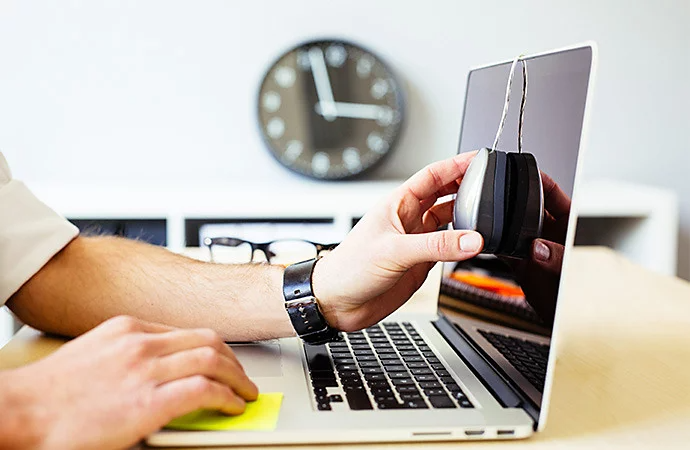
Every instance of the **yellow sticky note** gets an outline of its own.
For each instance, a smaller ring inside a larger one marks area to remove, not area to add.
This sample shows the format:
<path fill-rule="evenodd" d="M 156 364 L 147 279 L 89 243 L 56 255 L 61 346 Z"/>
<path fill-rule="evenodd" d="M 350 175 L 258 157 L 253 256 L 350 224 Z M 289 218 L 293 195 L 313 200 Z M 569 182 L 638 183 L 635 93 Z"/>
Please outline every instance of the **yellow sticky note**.
<path fill-rule="evenodd" d="M 245 412 L 237 416 L 229 416 L 217 411 L 207 410 L 198 410 L 175 419 L 164 427 L 169 429 L 202 431 L 215 430 L 237 430 L 252 431 L 257 430 L 270 431 L 276 428 L 283 397 L 283 393 L 261 393 L 256 401 L 247 403 Z"/>

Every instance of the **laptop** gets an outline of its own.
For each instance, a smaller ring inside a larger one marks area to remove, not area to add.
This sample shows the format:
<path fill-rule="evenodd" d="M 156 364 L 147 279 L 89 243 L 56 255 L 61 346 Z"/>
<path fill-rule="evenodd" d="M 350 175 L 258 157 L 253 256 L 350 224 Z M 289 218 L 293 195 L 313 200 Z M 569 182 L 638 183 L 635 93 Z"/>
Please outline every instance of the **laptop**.
<path fill-rule="evenodd" d="M 511 320 L 509 308 L 498 314 L 476 314 L 476 308 L 460 314 L 444 315 L 435 310 L 412 314 L 397 312 L 375 326 L 356 332 L 342 334 L 342 340 L 323 345 L 305 346 L 296 338 L 232 346 L 248 373 L 263 392 L 282 392 L 284 396 L 276 428 L 271 431 L 184 431 L 162 430 L 146 438 L 149 446 L 197 446 L 265 444 L 394 442 L 517 439 L 527 437 L 545 427 L 554 368 L 554 323 L 558 323 L 557 303 L 561 277 L 574 239 L 575 210 L 572 206 L 558 243 L 564 249 L 562 261 L 546 273 L 523 262 L 480 256 L 485 276 L 492 276 L 492 267 L 515 271 L 518 288 L 522 288 L 527 305 L 534 305 L 535 318 L 531 323 L 522 317 Z M 594 43 L 523 57 L 527 63 L 529 86 L 524 115 L 523 149 L 537 157 L 540 169 L 558 183 L 564 193 L 574 201 L 576 182 L 596 56 Z M 459 147 L 459 153 L 491 146 L 502 111 L 511 60 L 472 69 L 469 73 Z M 499 149 L 516 152 L 519 101 L 511 101 Z M 512 96 L 519 99 L 522 73 L 516 69 Z"/>

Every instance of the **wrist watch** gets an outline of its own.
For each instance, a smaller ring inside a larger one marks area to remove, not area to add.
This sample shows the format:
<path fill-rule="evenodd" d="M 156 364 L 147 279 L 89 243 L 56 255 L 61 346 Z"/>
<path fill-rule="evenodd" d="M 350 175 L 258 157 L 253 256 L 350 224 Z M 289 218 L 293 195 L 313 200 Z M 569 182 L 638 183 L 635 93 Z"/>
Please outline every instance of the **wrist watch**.
<path fill-rule="evenodd" d="M 283 277 L 283 292 L 285 300 L 285 306 L 293 326 L 298 335 L 305 343 L 315 345 L 321 344 L 335 340 L 339 336 L 338 331 L 329 325 L 320 311 L 317 300 L 313 294 L 312 283 L 312 274 L 318 258 L 308 260 L 296 263 L 286 267 Z"/>

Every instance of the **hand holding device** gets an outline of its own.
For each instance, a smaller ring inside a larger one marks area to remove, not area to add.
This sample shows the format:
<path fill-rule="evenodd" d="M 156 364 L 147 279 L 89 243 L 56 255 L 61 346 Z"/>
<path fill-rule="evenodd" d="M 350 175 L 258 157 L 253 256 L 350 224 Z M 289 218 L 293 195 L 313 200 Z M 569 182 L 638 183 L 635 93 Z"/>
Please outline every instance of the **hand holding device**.
<path fill-rule="evenodd" d="M 453 200 L 435 204 L 439 198 L 456 192 L 474 153 L 466 153 L 430 165 L 411 177 L 380 204 L 362 218 L 341 244 L 325 256 L 315 265 L 312 278 L 315 297 L 319 300 L 321 311 L 331 326 L 344 331 L 360 329 L 376 323 L 400 307 L 422 284 L 433 265 L 439 261 L 459 261 L 473 257 L 481 250 L 482 240 L 480 234 L 463 230 L 436 230 L 452 221 Z"/>

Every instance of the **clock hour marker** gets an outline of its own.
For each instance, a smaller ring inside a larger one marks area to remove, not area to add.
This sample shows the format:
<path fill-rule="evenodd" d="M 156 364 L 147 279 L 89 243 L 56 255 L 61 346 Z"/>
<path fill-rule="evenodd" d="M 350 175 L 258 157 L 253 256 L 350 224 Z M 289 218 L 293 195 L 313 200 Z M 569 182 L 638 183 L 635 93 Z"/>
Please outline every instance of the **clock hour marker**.
<path fill-rule="evenodd" d="M 302 142 L 298 140 L 293 140 L 288 142 L 286 149 L 283 155 L 283 160 L 291 165 L 302 153 L 304 147 Z"/>
<path fill-rule="evenodd" d="M 301 70 L 306 71 L 310 70 L 310 62 L 308 53 L 305 51 L 299 51 L 297 54 L 297 65 Z"/>
<path fill-rule="evenodd" d="M 265 110 L 269 112 L 276 112 L 280 108 L 281 104 L 281 98 L 279 94 L 273 91 L 268 91 L 263 95 L 262 104 Z"/>
<path fill-rule="evenodd" d="M 390 107 L 384 106 L 379 109 L 376 121 L 379 125 L 386 126 L 390 125 L 394 121 L 395 117 L 395 113 Z"/>
<path fill-rule="evenodd" d="M 285 130 L 285 124 L 283 120 L 279 117 L 275 117 L 270 120 L 267 125 L 267 132 L 270 137 L 274 139 L 281 138 Z"/>
<path fill-rule="evenodd" d="M 346 166 L 350 172 L 355 173 L 361 171 L 362 167 L 359 151 L 357 148 L 349 147 L 344 150 L 342 155 L 343 161 Z"/>
<path fill-rule="evenodd" d="M 359 59 L 357 63 L 356 68 L 357 73 L 360 78 L 366 78 L 370 76 L 373 65 L 373 60 L 368 56 L 364 56 Z"/>
<path fill-rule="evenodd" d="M 275 75 L 275 79 L 279 86 L 285 88 L 289 88 L 294 84 L 296 76 L 295 72 L 293 68 L 288 66 L 281 66 L 276 70 Z"/>
<path fill-rule="evenodd" d="M 389 89 L 389 85 L 387 81 L 379 78 L 375 81 L 370 90 L 371 95 L 376 99 L 380 99 L 384 97 L 388 93 Z"/>
<path fill-rule="evenodd" d="M 376 132 L 373 132 L 368 135 L 367 140 L 367 145 L 372 151 L 380 154 L 385 153 L 388 149 L 388 142 L 383 139 L 380 134 Z"/>
<path fill-rule="evenodd" d="M 318 152 L 313 155 L 312 161 L 312 170 L 316 176 L 322 176 L 326 175 L 330 167 L 330 159 L 328 155 L 324 152 Z"/>
<path fill-rule="evenodd" d="M 330 45 L 326 50 L 325 56 L 328 64 L 334 67 L 341 67 L 345 62 L 347 57 L 347 53 L 344 47 L 340 45 Z"/>

